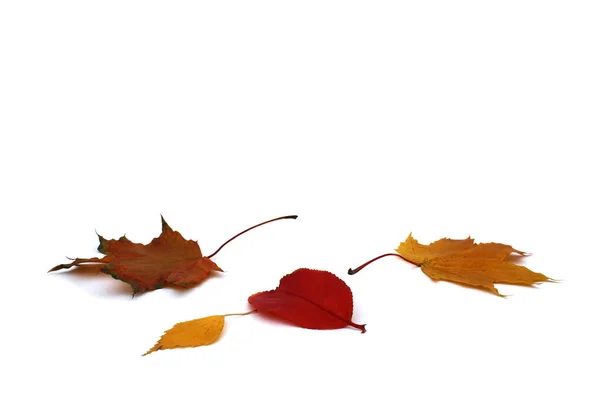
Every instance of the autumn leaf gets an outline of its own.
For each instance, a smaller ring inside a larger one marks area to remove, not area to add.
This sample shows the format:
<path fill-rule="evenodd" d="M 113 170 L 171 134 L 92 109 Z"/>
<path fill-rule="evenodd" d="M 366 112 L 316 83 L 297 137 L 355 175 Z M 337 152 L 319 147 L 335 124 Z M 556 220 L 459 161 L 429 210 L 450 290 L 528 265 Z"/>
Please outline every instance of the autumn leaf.
<path fill-rule="evenodd" d="M 225 321 L 225 317 L 236 315 L 246 315 L 255 311 L 251 311 L 247 313 L 235 314 L 216 315 L 175 324 L 172 328 L 166 331 L 156 344 L 143 355 L 144 356 L 156 351 L 161 350 L 179 348 L 205 346 L 215 343 L 219 338 L 222 332 Z"/>
<path fill-rule="evenodd" d="M 212 271 L 223 271 L 211 259 L 227 244 L 239 236 L 259 226 L 282 219 L 296 219 L 296 214 L 272 219 L 253 226 L 237 234 L 228 240 L 209 256 L 203 256 L 197 241 L 185 240 L 180 233 L 173 230 L 162 217 L 162 233 L 146 245 L 132 242 L 124 236 L 117 240 L 108 240 L 99 235 L 99 242 L 98 251 L 106 255 L 101 258 L 76 258 L 71 263 L 58 265 L 47 272 L 70 268 L 74 266 L 101 266 L 101 271 L 132 286 L 133 295 L 169 286 L 178 286 L 186 288 L 197 284 L 207 278 Z"/>
<path fill-rule="evenodd" d="M 422 272 L 434 280 L 442 280 L 475 287 L 489 291 L 497 295 L 502 296 L 495 287 L 495 283 L 530 286 L 537 283 L 554 281 L 540 273 L 533 272 L 525 267 L 514 263 L 512 259 L 523 257 L 527 254 L 508 245 L 497 243 L 482 243 L 476 244 L 472 238 L 459 240 L 444 238 L 427 245 L 420 244 L 410 233 L 406 240 L 399 245 L 395 253 L 390 253 L 379 256 L 348 272 L 352 276 L 374 261 L 387 256 L 397 256 L 421 268 Z"/>
<path fill-rule="evenodd" d="M 209 345 L 217 341 L 220 336 L 224 326 L 225 319 L 223 315 L 216 315 L 179 323 L 175 325 L 165 333 L 153 347 L 143 354 L 143 356 L 147 355 L 157 350 L 179 348 L 184 347 L 193 347 Z"/>
<path fill-rule="evenodd" d="M 265 313 L 280 318 L 300 327 L 312 329 L 338 329 L 348 326 L 352 326 L 365 332 L 365 325 L 359 325 L 351 321 L 353 310 L 353 298 L 351 289 L 339 278 L 330 272 L 303 268 L 295 271 L 283 277 L 276 289 L 257 293 L 249 297 L 248 301 L 258 312 Z"/>
<path fill-rule="evenodd" d="M 330 272 L 303 268 L 295 271 L 283 277 L 277 289 L 256 293 L 247 299 L 254 309 L 246 313 L 217 315 L 176 324 L 162 336 L 156 344 L 143 355 L 146 355 L 158 350 L 209 345 L 217 341 L 224 326 L 225 316 L 246 315 L 256 312 L 264 313 L 287 321 L 294 325 L 305 328 L 322 330 L 339 329 L 349 326 L 359 329 L 362 333 L 366 332 L 365 325 L 359 325 L 351 321 L 353 310 L 353 299 L 351 290 L 343 281 Z"/>

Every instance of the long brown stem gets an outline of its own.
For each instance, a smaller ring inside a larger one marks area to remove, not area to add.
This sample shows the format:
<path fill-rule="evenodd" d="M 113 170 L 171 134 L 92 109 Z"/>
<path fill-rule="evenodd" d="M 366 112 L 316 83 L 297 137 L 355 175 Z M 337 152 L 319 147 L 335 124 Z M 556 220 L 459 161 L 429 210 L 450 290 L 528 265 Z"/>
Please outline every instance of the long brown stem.
<path fill-rule="evenodd" d="M 258 227 L 278 220 L 287 219 L 295 219 L 299 216 L 295 215 L 288 215 L 290 216 L 285 216 L 276 218 L 260 223 L 249 228 L 239 233 L 232 237 L 224 243 L 215 251 L 209 256 L 206 258 L 211 258 L 217 254 L 223 247 L 241 235 L 253 229 Z"/>
<path fill-rule="evenodd" d="M 365 267 L 373 262 L 385 257 L 390 256 L 395 256 L 400 258 L 414 265 L 419 266 L 418 264 L 408 259 L 397 253 L 388 253 L 381 255 L 374 258 L 366 262 L 358 267 L 354 269 L 349 269 L 348 272 L 349 275 L 353 275 L 357 273 Z"/>

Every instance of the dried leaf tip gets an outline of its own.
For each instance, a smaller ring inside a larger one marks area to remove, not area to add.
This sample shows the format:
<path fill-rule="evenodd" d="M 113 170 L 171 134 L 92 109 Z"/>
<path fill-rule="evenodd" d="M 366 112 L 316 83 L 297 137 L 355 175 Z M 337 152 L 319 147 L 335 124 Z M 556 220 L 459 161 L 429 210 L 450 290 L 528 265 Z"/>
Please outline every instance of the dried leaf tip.
<path fill-rule="evenodd" d="M 161 219 L 162 231 L 164 232 L 166 230 L 172 230 L 170 226 L 168 224 L 164 218 L 162 214 L 161 215 Z"/>

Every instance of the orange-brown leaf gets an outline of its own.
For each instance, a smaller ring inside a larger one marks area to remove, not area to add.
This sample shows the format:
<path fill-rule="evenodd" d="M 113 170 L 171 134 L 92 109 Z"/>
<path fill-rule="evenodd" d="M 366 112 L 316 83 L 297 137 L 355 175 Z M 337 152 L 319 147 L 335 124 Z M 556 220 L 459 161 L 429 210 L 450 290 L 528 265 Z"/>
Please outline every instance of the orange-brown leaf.
<path fill-rule="evenodd" d="M 263 222 L 246 229 L 228 240 L 209 256 L 203 256 L 197 241 L 185 240 L 180 233 L 171 229 L 162 216 L 162 233 L 146 245 L 132 242 L 124 236 L 117 240 L 108 240 L 99 235 L 100 244 L 97 249 L 106 256 L 102 258 L 76 258 L 71 263 L 59 265 L 53 268 L 49 272 L 70 268 L 74 266 L 88 266 L 93 265 L 101 267 L 101 271 L 127 283 L 133 288 L 134 295 L 168 286 L 190 287 L 206 279 L 212 271 L 222 271 L 211 259 L 226 245 L 236 238 L 245 233 L 260 226 L 276 221 L 286 219 L 296 219 L 297 215 L 288 215 Z"/>
<path fill-rule="evenodd" d="M 102 258 L 78 258 L 68 264 L 58 265 L 49 271 L 54 271 L 74 266 L 91 265 L 102 265 L 101 271 L 110 275 L 131 285 L 135 294 L 157 289 L 169 285 L 187 287 L 197 284 L 204 280 L 211 271 L 222 271 L 214 262 L 207 257 L 203 257 L 197 241 L 186 240 L 179 232 L 172 230 L 163 218 L 162 223 L 162 233 L 146 245 L 132 242 L 124 236 L 117 240 L 108 240 L 99 235 L 100 244 L 97 249 L 106 256 Z"/>

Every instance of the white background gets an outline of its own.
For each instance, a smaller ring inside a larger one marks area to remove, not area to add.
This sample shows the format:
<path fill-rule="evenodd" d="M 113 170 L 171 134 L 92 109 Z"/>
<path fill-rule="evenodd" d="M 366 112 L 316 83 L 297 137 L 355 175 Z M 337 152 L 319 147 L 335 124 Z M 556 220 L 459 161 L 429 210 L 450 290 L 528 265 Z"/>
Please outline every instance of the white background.
<path fill-rule="evenodd" d="M 450 398 L 472 399 L 559 398 L 597 399 L 598 341 L 598 145 L 600 98 L 600 7 L 597 1 L 141 1 L 5 1 L 0 2 L 0 115 L 2 319 L 2 398 L 106 399 L 111 398 L 413 399 Z M 356 323 L 367 323 L 366 335 L 352 329 L 311 331 L 269 321 L 255 315 L 227 318 L 225 334 L 214 346 L 141 355 L 175 322 L 216 314 L 247 311 L 249 294 L 276 287 L 280 277 L 302 266 L 333 271 L 354 290 Z M 94 257 L 98 232 L 109 239 L 124 234 L 144 244 L 159 234 L 161 213 L 174 229 L 199 242 L 206 255 L 235 233 L 262 220 L 292 213 L 301 217 L 260 228 L 228 245 L 214 260 L 227 271 L 186 292 L 165 289 L 132 298 L 128 286 L 105 275 L 45 272 L 70 257 Z M 423 243 L 447 236 L 505 243 L 534 254 L 525 265 L 561 281 L 529 288 L 500 285 L 507 299 L 446 283 L 434 283 L 415 268 L 395 258 L 386 258 L 352 277 L 345 271 L 394 248 L 411 232 Z"/>

